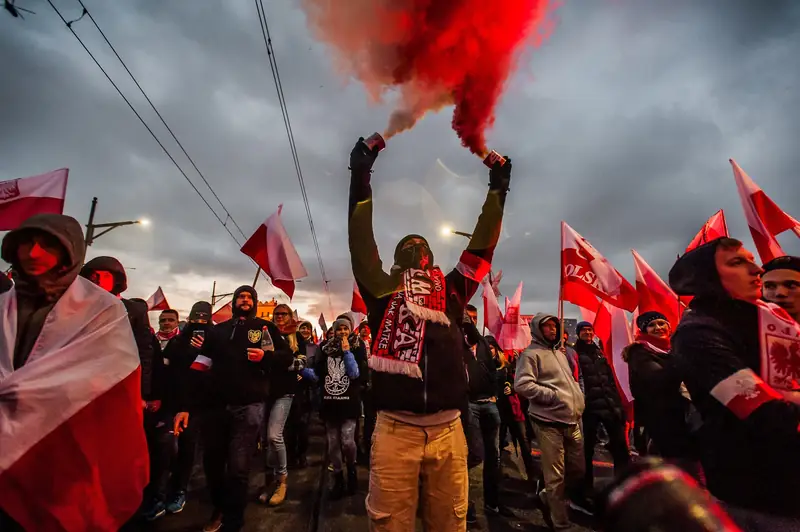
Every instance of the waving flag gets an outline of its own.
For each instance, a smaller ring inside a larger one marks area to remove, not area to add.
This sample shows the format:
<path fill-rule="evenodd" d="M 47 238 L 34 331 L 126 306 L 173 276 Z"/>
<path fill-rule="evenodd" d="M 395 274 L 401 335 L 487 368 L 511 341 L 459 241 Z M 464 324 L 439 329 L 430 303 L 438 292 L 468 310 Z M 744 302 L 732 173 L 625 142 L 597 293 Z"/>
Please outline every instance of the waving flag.
<path fill-rule="evenodd" d="M 629 385 L 628 366 L 622 358 L 622 352 L 624 348 L 633 342 L 630 326 L 624 310 L 607 302 L 602 302 L 598 310 L 594 325 L 595 332 L 602 343 L 605 355 L 613 371 L 617 387 L 624 401 L 630 403 L 633 399 Z"/>
<path fill-rule="evenodd" d="M 265 220 L 241 248 L 242 253 L 252 258 L 270 278 L 273 284 L 284 292 L 291 300 L 295 290 L 295 281 L 308 276 L 307 272 L 281 221 L 282 205 L 279 205 L 277 212 Z"/>
<path fill-rule="evenodd" d="M 529 324 L 520 311 L 523 283 L 520 283 L 512 299 L 506 299 L 506 306 L 505 313 L 501 313 L 496 295 L 490 282 L 484 278 L 483 284 L 484 312 L 484 319 L 486 326 L 495 337 L 502 350 L 520 350 L 526 348 L 531 343 L 531 334 Z"/>
<path fill-rule="evenodd" d="M 0 231 L 16 229 L 25 220 L 35 214 L 47 213 L 62 214 L 63 210 L 69 169 L 63 168 L 48 173 L 36 176 L 16 179 L 0 182 Z"/>
<path fill-rule="evenodd" d="M 588 309 L 596 308 L 596 297 L 624 310 L 633 311 L 637 305 L 637 293 L 633 286 L 585 239 L 566 223 L 562 221 L 561 283 L 563 300 Z"/>
<path fill-rule="evenodd" d="M 685 252 L 688 252 L 706 243 L 721 237 L 728 237 L 729 233 L 723 209 L 711 216 L 690 243 Z"/>
<path fill-rule="evenodd" d="M 156 291 L 147 299 L 148 311 L 160 311 L 167 310 L 171 308 L 164 295 L 162 288 L 159 286 Z"/>
<path fill-rule="evenodd" d="M 786 231 L 791 230 L 800 238 L 800 222 L 786 213 L 766 195 L 738 165 L 734 160 L 730 159 L 740 198 L 751 234 L 762 262 L 766 263 L 777 257 L 786 255 L 775 237 Z"/>
<path fill-rule="evenodd" d="M 633 256 L 636 275 L 636 288 L 638 295 L 638 315 L 651 311 L 658 311 L 665 315 L 673 330 L 676 328 L 685 306 L 678 300 L 678 296 L 670 288 L 635 250 L 631 250 Z"/>

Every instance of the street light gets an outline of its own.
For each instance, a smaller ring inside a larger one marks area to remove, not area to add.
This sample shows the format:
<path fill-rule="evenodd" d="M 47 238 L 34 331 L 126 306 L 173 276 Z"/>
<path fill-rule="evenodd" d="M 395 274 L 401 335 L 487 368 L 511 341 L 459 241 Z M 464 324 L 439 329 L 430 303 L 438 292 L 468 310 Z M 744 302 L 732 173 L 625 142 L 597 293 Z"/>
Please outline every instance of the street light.
<path fill-rule="evenodd" d="M 85 238 L 86 246 L 91 246 L 96 239 L 105 234 L 118 227 L 139 224 L 146 226 L 150 224 L 150 221 L 145 219 L 140 220 L 116 222 L 95 224 L 94 219 L 98 200 L 95 196 L 92 201 L 89 218 L 89 220 L 86 226 L 86 233 Z M 94 232 L 98 229 L 103 229 L 99 232 Z"/>

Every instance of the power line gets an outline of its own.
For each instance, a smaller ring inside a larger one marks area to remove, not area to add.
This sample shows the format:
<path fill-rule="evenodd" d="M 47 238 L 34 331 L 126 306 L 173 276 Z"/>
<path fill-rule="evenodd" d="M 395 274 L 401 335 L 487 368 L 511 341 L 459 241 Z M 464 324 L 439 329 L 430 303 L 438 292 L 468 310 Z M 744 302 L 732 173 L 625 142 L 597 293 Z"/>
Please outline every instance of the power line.
<path fill-rule="evenodd" d="M 332 312 L 332 303 L 328 280 L 326 274 L 311 211 L 298 154 L 294 138 L 276 58 L 272 43 L 264 6 L 262 0 L 254 0 L 258 14 L 263 38 L 268 57 L 273 78 L 275 85 L 293 160 L 305 208 L 323 282 L 323 286 L 328 299 L 330 309 Z"/>
<path fill-rule="evenodd" d="M 83 2 L 82 0 L 77 0 L 83 9 L 83 14 L 87 15 L 93 24 L 105 41 L 130 77 L 145 99 L 177 144 L 181 150 L 224 211 L 228 219 L 232 222 L 246 240 L 247 237 L 208 181 L 165 120 L 161 114 L 118 53 Z"/>
<path fill-rule="evenodd" d="M 244 238 L 246 236 L 230 214 L 197 167 L 192 163 L 203 180 L 223 207 L 227 216 L 226 221 L 221 218 L 171 154 L 107 72 L 72 27 L 72 21 L 67 21 L 51 0 L 47 0 L 48 3 L 103 74 L 166 155 L 234 241 L 238 247 L 243 246 L 227 225 L 227 218 L 232 221 Z M 167 128 L 191 162 L 191 159 L 187 153 L 145 92 L 106 37 L 82 2 L 78 0 L 81 4 L 85 13 L 89 15 L 94 24 L 132 79 Z M 266 274 L 262 271 L 262 276 L 271 283 Z M 250 258 L 251 262 L 256 265 L 254 260 Z"/>

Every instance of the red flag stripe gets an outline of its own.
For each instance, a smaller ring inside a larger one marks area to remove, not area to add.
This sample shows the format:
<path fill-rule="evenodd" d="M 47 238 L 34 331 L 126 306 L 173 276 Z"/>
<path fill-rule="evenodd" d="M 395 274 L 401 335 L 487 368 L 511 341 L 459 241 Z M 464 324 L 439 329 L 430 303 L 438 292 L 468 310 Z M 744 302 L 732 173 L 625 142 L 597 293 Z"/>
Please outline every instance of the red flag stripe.
<path fill-rule="evenodd" d="M 0 506 L 26 530 L 118 530 L 137 510 L 142 498 L 142 491 L 148 482 L 149 468 L 147 449 L 143 428 L 140 388 L 140 368 L 88 404 L 35 444 L 0 475 Z"/>
<path fill-rule="evenodd" d="M 782 399 L 782 395 L 768 385 L 750 369 L 742 369 L 731 375 L 717 384 L 711 391 L 711 395 L 741 419 L 745 419 L 759 407 L 769 401 Z"/>

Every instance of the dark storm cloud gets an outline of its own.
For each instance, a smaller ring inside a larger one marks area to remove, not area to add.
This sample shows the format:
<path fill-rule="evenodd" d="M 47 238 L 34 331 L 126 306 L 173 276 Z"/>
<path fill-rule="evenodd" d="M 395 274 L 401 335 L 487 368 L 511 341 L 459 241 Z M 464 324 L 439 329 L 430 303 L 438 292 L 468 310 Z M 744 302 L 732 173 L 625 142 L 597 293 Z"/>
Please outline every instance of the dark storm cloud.
<path fill-rule="evenodd" d="M 489 145 L 512 156 L 515 168 L 502 241 L 496 253 L 496 269 L 504 270 L 503 293 L 512 293 L 520 279 L 526 281 L 524 311 L 554 310 L 557 294 L 560 220 L 566 220 L 631 279 L 633 271 L 629 248 L 635 247 L 662 276 L 708 216 L 725 207 L 733 235 L 749 240 L 727 158 L 732 157 L 783 207 L 800 217 L 796 141 L 800 133 L 800 68 L 795 55 L 800 46 L 800 8 L 796 2 L 615 0 L 611 1 L 570 0 L 557 10 L 557 28 L 543 48 L 527 51 L 501 102 Z M 102 238 L 91 252 L 121 255 L 132 267 L 132 291 L 149 292 L 159 284 L 187 304 L 206 295 L 213 278 L 230 285 L 252 281 L 253 267 L 52 12 L 44 5 L 24 21 L 0 15 L 0 179 L 31 175 L 67 165 L 72 170 L 66 210 L 84 223 L 92 195 L 100 197 L 99 221 L 148 217 L 155 221 L 151 229 L 121 228 Z M 297 304 L 311 305 L 308 316 L 329 313 L 254 5 L 247 1 L 109 3 L 94 0 L 86 4 L 247 235 L 283 202 L 283 220 L 311 275 L 298 286 Z M 361 89 L 336 72 L 325 46 L 309 37 L 303 14 L 293 1 L 267 3 L 272 36 L 320 244 L 336 308 L 349 304 L 351 281 L 346 234 L 347 161 L 355 138 L 384 128 L 390 108 L 369 104 Z M 375 166 L 376 235 L 387 269 L 396 240 L 410 231 L 429 235 L 439 264 L 451 268 L 467 241 L 437 234 L 442 224 L 471 232 L 485 194 L 485 168 L 462 148 L 450 127 L 449 111 L 427 117 L 414 130 L 392 139 Z M 222 218 L 226 216 L 133 87 L 87 18 L 74 25 Z M 75 0 L 59 0 L 56 4 L 69 19 L 81 14 Z M 799 251 L 800 244 L 783 237 L 787 250 Z"/>

